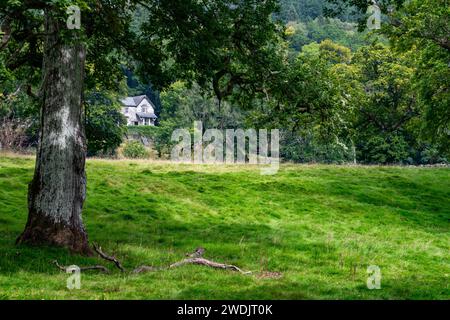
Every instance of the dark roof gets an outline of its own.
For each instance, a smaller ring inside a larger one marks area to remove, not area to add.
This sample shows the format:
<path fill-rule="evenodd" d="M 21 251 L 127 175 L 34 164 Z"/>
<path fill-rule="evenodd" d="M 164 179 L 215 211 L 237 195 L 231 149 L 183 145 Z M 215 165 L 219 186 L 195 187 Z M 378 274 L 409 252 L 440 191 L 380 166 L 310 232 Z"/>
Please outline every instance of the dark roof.
<path fill-rule="evenodd" d="M 145 113 L 137 112 L 136 115 L 141 118 L 144 118 L 157 119 L 157 116 L 155 114 L 151 113 Z"/>
<path fill-rule="evenodd" d="M 155 107 L 149 98 L 145 95 L 139 95 L 141 96 L 127 97 L 121 100 L 122 104 L 128 107 L 136 107 L 145 99 L 150 103 L 153 108 L 155 108 Z"/>

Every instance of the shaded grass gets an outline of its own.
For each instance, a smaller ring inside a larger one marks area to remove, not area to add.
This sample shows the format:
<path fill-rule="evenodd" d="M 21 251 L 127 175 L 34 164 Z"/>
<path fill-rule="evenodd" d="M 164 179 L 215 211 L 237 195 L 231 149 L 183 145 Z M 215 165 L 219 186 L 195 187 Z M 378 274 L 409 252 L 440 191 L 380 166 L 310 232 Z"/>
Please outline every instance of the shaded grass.
<path fill-rule="evenodd" d="M 67 275 L 58 271 L 50 262 L 55 259 L 66 265 L 106 264 L 99 259 L 73 256 L 61 249 L 49 248 L 17 247 L 13 243 L 25 224 L 27 184 L 33 175 L 33 158 L 5 155 L 0 158 L 0 299 L 215 299 L 446 299 L 450 298 L 449 273 L 450 170 L 446 168 L 422 168 L 283 165 L 276 176 L 260 176 L 258 168 L 250 166 L 209 166 L 177 165 L 160 162 L 88 160 L 88 196 L 83 216 L 91 240 L 101 243 L 105 251 L 115 254 L 129 270 L 141 264 L 163 266 L 183 258 L 184 254 L 199 246 L 207 248 L 206 257 L 254 271 L 269 270 L 283 273 L 282 279 L 265 279 L 195 266 L 187 266 L 174 270 L 138 275 L 122 274 L 112 268 L 114 274 L 106 275 L 91 272 L 82 274 L 82 290 L 69 291 L 66 287 Z M 366 284 L 368 265 L 378 265 L 382 271 L 382 290 L 368 290 Z"/>

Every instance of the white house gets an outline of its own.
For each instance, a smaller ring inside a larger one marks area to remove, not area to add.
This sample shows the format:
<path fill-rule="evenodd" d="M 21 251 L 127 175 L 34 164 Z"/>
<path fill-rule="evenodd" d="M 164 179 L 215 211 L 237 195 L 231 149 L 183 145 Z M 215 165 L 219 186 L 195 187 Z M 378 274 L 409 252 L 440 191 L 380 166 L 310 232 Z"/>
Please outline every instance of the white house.
<path fill-rule="evenodd" d="M 130 97 L 120 100 L 123 106 L 122 111 L 123 115 L 127 118 L 127 125 L 134 125 L 138 126 L 139 125 L 154 126 L 157 118 L 155 114 L 155 108 L 153 104 L 150 100 L 145 94 L 140 96 Z"/>

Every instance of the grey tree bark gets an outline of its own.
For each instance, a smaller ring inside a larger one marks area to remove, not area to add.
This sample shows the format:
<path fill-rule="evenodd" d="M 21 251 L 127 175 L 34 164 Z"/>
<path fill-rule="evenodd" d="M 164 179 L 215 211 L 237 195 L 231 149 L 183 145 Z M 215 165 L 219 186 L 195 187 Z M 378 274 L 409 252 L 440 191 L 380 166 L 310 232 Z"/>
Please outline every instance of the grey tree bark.
<path fill-rule="evenodd" d="M 82 103 L 84 76 L 84 68 L 86 52 L 82 42 L 78 41 L 76 36 L 62 38 L 62 32 L 65 24 L 52 15 L 51 11 L 46 11 L 45 31 L 46 35 L 44 51 L 43 72 L 43 103 L 41 111 L 41 125 L 34 177 L 29 186 L 28 195 L 28 219 L 25 229 L 16 242 L 21 244 L 61 246 L 81 254 L 91 254 L 86 231 L 83 224 L 81 215 L 86 193 L 86 184 L 85 165 L 86 149 L 84 129 L 82 118 L 83 114 Z"/>

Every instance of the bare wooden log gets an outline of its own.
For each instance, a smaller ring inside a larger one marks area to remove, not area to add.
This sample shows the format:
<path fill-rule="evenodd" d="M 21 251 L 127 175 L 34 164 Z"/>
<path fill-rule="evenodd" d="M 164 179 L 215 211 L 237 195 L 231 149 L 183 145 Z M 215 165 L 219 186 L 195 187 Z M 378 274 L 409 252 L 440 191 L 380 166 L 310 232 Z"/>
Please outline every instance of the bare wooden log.
<path fill-rule="evenodd" d="M 81 272 L 91 270 L 99 270 L 105 273 L 109 273 L 109 271 L 106 267 L 99 265 L 94 265 L 96 266 L 91 266 L 79 267 L 79 268 Z M 54 260 L 53 263 L 62 271 L 68 271 L 66 270 L 70 267 L 60 265 L 57 260 Z"/>
<path fill-rule="evenodd" d="M 113 262 L 116 266 L 118 268 L 123 272 L 125 272 L 125 270 L 118 259 L 117 260 L 114 256 L 110 256 L 106 254 L 102 251 L 101 247 L 94 243 L 93 242 L 93 247 L 96 253 L 102 258 L 108 261 Z"/>

